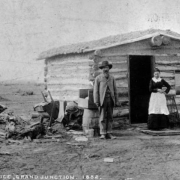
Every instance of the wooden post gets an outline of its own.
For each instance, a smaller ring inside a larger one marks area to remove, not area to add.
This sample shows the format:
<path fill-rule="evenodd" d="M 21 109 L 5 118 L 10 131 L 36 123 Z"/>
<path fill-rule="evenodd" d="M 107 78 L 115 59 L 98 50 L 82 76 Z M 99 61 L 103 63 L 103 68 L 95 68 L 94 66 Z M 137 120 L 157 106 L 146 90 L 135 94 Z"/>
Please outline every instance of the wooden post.
<path fill-rule="evenodd" d="M 127 72 L 128 70 L 127 74 L 128 72 L 128 92 L 129 106 L 129 121 L 130 125 L 132 121 L 131 120 L 131 104 L 130 91 L 130 57 L 128 54 L 127 58 L 128 68 Z"/>

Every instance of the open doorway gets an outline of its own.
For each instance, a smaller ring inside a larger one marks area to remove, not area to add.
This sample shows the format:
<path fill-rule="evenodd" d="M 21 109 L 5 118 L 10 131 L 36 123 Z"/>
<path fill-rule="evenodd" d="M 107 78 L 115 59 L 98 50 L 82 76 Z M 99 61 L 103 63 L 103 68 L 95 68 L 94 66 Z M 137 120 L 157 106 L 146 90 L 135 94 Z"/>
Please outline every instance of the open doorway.
<path fill-rule="evenodd" d="M 154 65 L 153 57 L 151 56 L 129 56 L 129 67 L 130 75 L 129 79 L 130 91 L 129 89 L 130 97 L 130 117 L 131 123 L 146 123 L 148 118 L 148 110 L 150 94 L 149 89 L 149 83 L 153 73 Z"/>

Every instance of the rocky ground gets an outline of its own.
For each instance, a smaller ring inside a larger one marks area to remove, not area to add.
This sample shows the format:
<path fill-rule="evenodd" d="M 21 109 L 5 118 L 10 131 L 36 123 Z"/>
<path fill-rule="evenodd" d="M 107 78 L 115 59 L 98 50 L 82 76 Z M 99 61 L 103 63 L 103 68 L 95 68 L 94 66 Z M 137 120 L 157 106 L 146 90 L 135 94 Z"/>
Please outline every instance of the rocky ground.
<path fill-rule="evenodd" d="M 0 139 L 0 179 L 75 179 L 79 180 L 84 179 L 120 180 L 180 180 L 180 150 L 180 136 L 153 136 L 140 133 L 137 128 L 130 128 L 126 130 L 115 130 L 114 133 L 118 138 L 114 140 L 101 140 L 98 138 L 88 138 L 88 141 L 81 142 L 75 141 L 74 136 L 81 136 L 70 133 L 58 139 L 38 140 L 31 142 L 22 141 L 10 142 Z M 1 85 L 0 90 L 1 102 L 9 107 L 7 111 L 14 111 L 15 114 L 23 117 L 28 120 L 33 112 L 33 105 L 43 100 L 40 93 L 43 88 L 42 86 L 30 85 Z M 28 90 L 32 90 L 35 95 L 21 95 Z M 105 162 L 105 158 L 112 158 L 113 162 Z"/>

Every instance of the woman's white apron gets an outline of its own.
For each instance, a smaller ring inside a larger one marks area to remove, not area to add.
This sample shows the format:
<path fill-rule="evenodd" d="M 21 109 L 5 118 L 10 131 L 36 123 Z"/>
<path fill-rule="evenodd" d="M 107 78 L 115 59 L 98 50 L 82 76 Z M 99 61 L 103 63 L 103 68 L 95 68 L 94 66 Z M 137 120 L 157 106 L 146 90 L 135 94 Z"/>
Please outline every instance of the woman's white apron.
<path fill-rule="evenodd" d="M 169 111 L 168 111 L 166 99 L 165 94 L 157 92 L 158 93 L 153 93 L 152 91 L 149 104 L 149 114 L 160 114 L 169 115 Z"/>

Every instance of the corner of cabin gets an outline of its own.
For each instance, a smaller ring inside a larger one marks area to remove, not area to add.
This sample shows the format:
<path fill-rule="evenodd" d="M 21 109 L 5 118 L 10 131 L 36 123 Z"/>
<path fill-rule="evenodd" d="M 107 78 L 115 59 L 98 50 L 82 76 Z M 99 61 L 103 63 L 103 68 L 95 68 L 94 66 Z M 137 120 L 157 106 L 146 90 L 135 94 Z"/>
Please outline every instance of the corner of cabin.
<path fill-rule="evenodd" d="M 46 59 L 45 68 L 45 79 L 44 79 L 47 90 L 49 90 L 54 98 L 59 100 L 74 101 L 78 99 L 79 95 L 79 89 L 93 89 L 92 84 L 89 79 L 92 64 L 92 60 L 88 58 L 90 53 L 84 53 L 86 54 L 80 53 L 82 54 L 75 54 L 61 55 L 54 57 L 53 57 Z"/>

